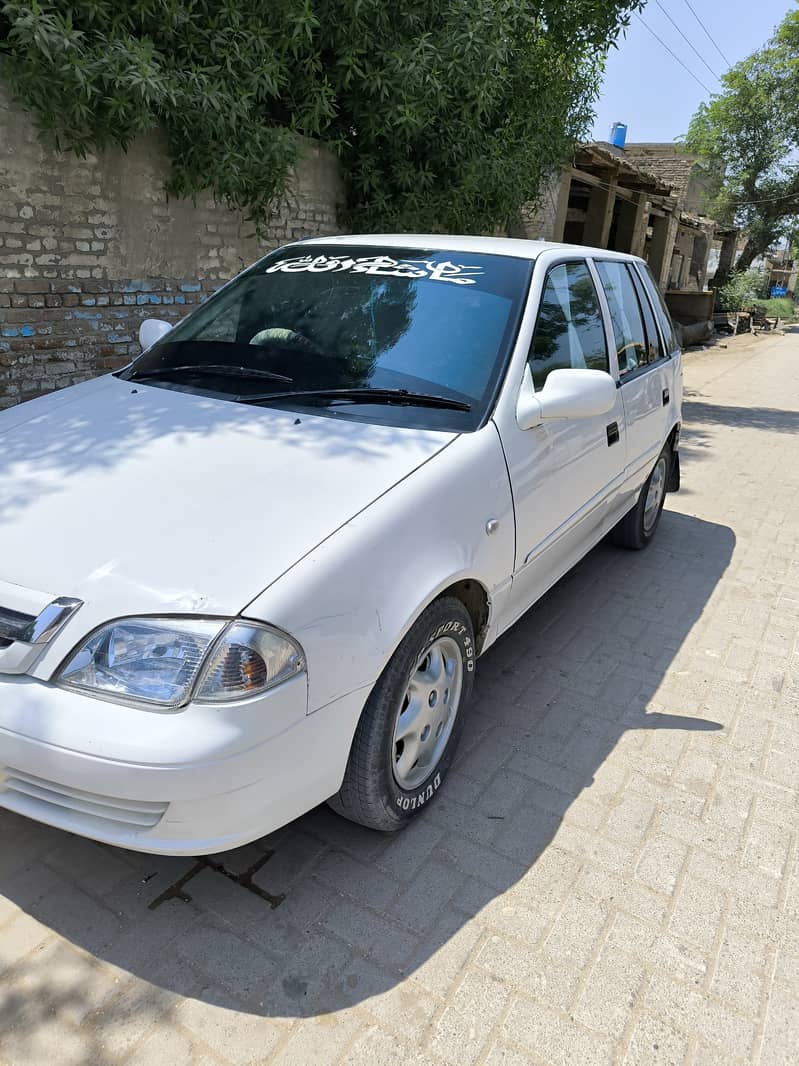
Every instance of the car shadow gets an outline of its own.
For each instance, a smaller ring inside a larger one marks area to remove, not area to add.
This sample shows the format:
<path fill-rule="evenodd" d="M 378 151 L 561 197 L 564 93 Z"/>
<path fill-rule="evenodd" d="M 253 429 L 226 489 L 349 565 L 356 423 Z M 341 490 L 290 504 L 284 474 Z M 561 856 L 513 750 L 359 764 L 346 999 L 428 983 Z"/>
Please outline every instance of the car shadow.
<path fill-rule="evenodd" d="M 657 801 L 658 782 L 667 783 L 691 733 L 722 730 L 728 723 L 707 710 L 699 674 L 684 682 L 687 641 L 730 562 L 736 540 L 730 528 L 666 510 L 655 544 L 641 554 L 599 545 L 480 660 L 476 695 L 456 762 L 438 799 L 404 832 L 393 837 L 371 832 L 318 808 L 277 833 L 231 853 L 205 859 L 159 858 L 96 844 L 0 811 L 0 1058 L 32 1062 L 41 1030 L 63 1015 L 78 1023 L 90 1046 L 83 1061 L 102 1062 L 132 1027 L 203 1003 L 246 1013 L 251 1023 L 328 1016 L 360 1003 L 379 1018 L 399 1011 L 410 1034 L 445 992 L 481 937 L 492 933 L 528 944 L 542 937 L 589 860 L 620 866 L 637 852 L 637 828 L 617 811 L 618 769 L 607 757 L 623 744 L 641 771 L 642 803 Z M 532 985 L 570 979 L 555 953 L 544 976 L 527 948 L 512 959 Z M 623 900 L 625 881 L 609 873 L 605 890 Z M 22 938 L 24 950 L 16 961 L 12 946 Z"/>

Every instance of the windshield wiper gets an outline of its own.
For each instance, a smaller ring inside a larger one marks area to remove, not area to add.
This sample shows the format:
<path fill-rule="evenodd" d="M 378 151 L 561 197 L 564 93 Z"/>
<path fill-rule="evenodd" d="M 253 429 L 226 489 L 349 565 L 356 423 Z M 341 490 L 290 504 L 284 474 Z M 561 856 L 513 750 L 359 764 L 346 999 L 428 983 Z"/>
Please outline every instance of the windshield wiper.
<path fill-rule="evenodd" d="M 168 366 L 146 369 L 139 372 L 134 370 L 126 380 L 133 380 L 160 377 L 177 372 L 211 373 L 232 372 L 238 377 L 249 378 L 265 378 L 290 384 L 294 382 L 291 377 L 270 371 L 237 365 L 219 364 L 185 364 L 187 365 Z"/>
<path fill-rule="evenodd" d="M 354 403 L 394 404 L 452 409 L 467 412 L 471 410 L 471 404 L 445 396 L 415 392 L 399 388 L 341 388 L 337 389 L 322 389 L 300 390 L 266 393 L 248 396 L 244 395 L 235 397 L 237 401 L 246 404 L 257 404 L 274 400 L 310 398 L 317 398 Z"/>

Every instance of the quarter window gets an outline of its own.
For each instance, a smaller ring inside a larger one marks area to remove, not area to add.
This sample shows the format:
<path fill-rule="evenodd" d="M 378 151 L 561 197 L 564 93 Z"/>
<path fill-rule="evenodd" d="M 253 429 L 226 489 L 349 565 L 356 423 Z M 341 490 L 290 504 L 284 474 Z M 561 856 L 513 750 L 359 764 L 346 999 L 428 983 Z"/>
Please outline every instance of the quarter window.
<path fill-rule="evenodd" d="M 615 340 L 621 378 L 639 367 L 649 365 L 647 339 L 639 303 L 631 275 L 626 264 L 614 261 L 597 261 L 596 265 L 608 302 Z"/>
<path fill-rule="evenodd" d="M 529 357 L 529 363 L 535 388 L 541 390 L 549 373 L 554 369 L 573 368 L 609 370 L 608 354 L 601 309 L 591 275 L 585 262 L 573 261 L 558 265 L 549 272 L 543 290 L 536 329 Z"/>

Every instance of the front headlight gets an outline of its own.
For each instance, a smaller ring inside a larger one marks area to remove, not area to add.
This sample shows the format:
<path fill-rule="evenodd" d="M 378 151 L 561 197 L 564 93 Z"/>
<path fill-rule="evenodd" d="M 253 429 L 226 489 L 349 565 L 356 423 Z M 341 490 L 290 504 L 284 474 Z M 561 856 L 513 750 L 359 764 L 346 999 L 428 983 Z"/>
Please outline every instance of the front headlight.
<path fill-rule="evenodd" d="M 126 618 L 109 624 L 91 634 L 69 657 L 56 676 L 56 683 L 114 700 L 135 700 L 170 708 L 182 706 L 191 698 L 200 702 L 223 702 L 256 695 L 305 670 L 304 656 L 298 645 L 286 635 L 260 623 L 208 619 Z"/>

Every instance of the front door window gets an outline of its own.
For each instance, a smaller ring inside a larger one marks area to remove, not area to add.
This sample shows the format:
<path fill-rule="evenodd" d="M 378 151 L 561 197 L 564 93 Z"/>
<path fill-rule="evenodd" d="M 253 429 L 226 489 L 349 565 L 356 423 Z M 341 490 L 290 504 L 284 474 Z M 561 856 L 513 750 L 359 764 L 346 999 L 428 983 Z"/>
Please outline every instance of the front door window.
<path fill-rule="evenodd" d="M 539 315 L 528 361 L 536 390 L 542 389 L 549 373 L 554 369 L 571 368 L 609 370 L 607 347 L 601 309 L 592 278 L 586 263 L 581 260 L 556 265 L 548 274 L 542 295 Z"/>

